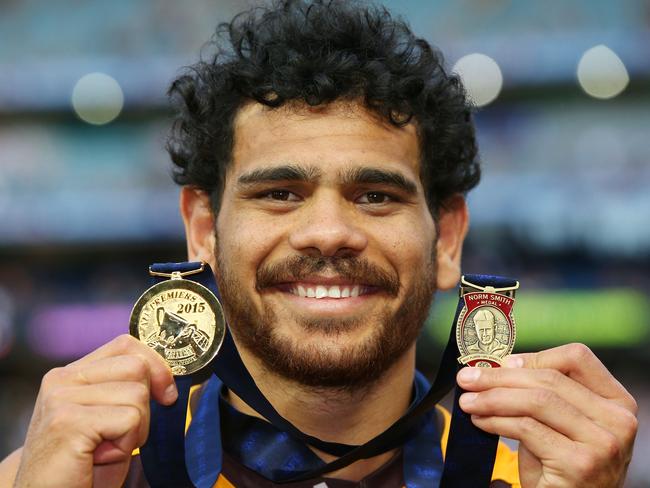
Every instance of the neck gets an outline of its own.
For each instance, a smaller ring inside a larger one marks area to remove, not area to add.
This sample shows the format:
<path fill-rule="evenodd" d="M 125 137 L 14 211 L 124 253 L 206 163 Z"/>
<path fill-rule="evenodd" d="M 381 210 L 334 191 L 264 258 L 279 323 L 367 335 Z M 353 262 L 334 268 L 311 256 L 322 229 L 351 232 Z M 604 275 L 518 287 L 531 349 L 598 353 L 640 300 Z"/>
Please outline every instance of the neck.
<path fill-rule="evenodd" d="M 319 389 L 305 387 L 280 377 L 265 369 L 257 359 L 245 351 L 240 350 L 244 361 L 260 390 L 280 414 L 305 433 L 326 441 L 357 445 L 365 443 L 388 428 L 406 412 L 411 400 L 415 360 L 415 347 L 413 346 L 383 375 L 371 385 L 358 391 Z M 354 481 L 358 481 L 377 469 L 395 455 L 394 450 L 370 459 L 360 460 L 338 471 L 328 474 L 332 477 Z M 228 401 L 237 409 L 250 415 L 259 415 L 234 393 L 229 392 Z M 313 449 L 326 462 L 333 461 L 335 457 Z"/>

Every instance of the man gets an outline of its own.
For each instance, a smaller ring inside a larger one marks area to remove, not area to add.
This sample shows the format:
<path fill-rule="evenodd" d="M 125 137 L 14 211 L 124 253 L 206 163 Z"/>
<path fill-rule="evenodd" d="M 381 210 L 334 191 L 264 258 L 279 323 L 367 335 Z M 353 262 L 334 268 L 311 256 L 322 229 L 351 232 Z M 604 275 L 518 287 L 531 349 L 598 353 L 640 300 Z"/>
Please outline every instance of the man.
<path fill-rule="evenodd" d="M 507 350 L 507 344 L 502 344 L 495 336 L 496 327 L 494 313 L 484 307 L 477 311 L 472 320 L 474 324 L 477 337 L 477 341 L 468 345 L 467 348 L 468 353 L 477 354 L 493 355 L 501 358 Z"/>
<path fill-rule="evenodd" d="M 280 413 L 307 434 L 332 442 L 361 444 L 376 436 L 404 414 L 412 395 L 416 340 L 436 289 L 451 289 L 459 281 L 461 249 L 469 219 L 463 194 L 478 182 L 475 139 L 469 109 L 458 79 L 444 72 L 441 56 L 382 9 L 367 9 L 351 1 L 277 1 L 273 6 L 237 17 L 225 30 L 231 45 L 219 48 L 213 59 L 196 65 L 172 85 L 171 94 L 180 111 L 169 146 L 182 188 L 180 206 L 186 229 L 189 260 L 206 260 L 215 271 L 226 315 L 241 355 L 260 389 Z M 512 356 L 504 369 L 463 368 L 457 379 L 466 392 L 459 403 L 480 429 L 519 440 L 518 474 L 522 487 L 621 486 L 631 454 L 636 428 L 635 401 L 585 346 L 571 345 L 536 353 Z M 129 483 L 139 483 L 131 452 L 145 441 L 149 427 L 149 398 L 169 406 L 177 397 L 172 375 L 157 353 L 124 335 L 70 365 L 50 371 L 43 380 L 24 447 L 1 464 L 3 485 L 53 487 L 121 486 L 130 468 Z M 400 486 L 405 454 L 398 449 L 355 463 L 329 475 L 325 486 L 388 486 Z M 255 472 L 238 464 L 236 453 L 225 451 L 232 458 L 216 486 L 266 486 Z M 255 417 L 253 409 L 233 394 L 222 390 L 223 408 Z M 385 472 L 398 475 L 393 484 L 373 482 Z M 223 436 L 224 443 L 236 443 L 238 431 Z M 234 481 L 238 475 L 254 481 Z M 513 486 L 519 481 L 501 478 Z"/>

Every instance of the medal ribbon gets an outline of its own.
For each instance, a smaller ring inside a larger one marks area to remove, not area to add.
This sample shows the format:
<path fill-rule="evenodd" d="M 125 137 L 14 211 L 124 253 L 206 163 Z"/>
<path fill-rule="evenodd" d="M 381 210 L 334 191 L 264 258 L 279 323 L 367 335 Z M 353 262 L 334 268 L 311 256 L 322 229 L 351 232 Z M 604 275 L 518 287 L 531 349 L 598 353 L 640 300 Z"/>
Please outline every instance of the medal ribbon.
<path fill-rule="evenodd" d="M 485 432 L 474 425 L 471 421 L 471 416 L 463 411 L 459 405 L 459 397 L 464 392 L 460 387 L 456 386 L 450 431 L 446 452 L 444 469 L 440 487 L 489 487 L 498 444 L 499 436 Z M 466 280 L 481 287 L 508 288 L 515 286 L 518 281 L 507 278 L 489 275 L 465 275 Z M 464 305 L 464 300 L 461 295 L 453 324 L 456 324 L 460 313 Z M 461 366 L 456 361 L 457 371 Z"/>
<path fill-rule="evenodd" d="M 432 386 L 419 402 L 413 402 L 406 414 L 385 431 L 365 444 L 358 446 L 323 441 L 303 433 L 280 415 L 262 394 L 242 361 L 227 326 L 223 345 L 210 367 L 225 385 L 278 429 L 294 439 L 340 458 L 311 470 L 293 470 L 291 477 L 275 480 L 280 483 L 310 479 L 346 466 L 359 459 L 372 457 L 404 445 L 423 428 L 422 416 L 430 412 L 455 383 L 455 374 L 458 369 L 456 358 L 458 352 L 455 342 L 455 327 L 452 326 L 448 343 L 443 353 L 438 373 Z M 192 482 L 187 471 L 184 434 L 187 400 L 192 380 L 187 377 L 176 377 L 180 399 L 170 408 L 151 401 L 151 429 L 149 438 L 140 451 L 146 477 L 152 488 L 213 487 L 202 483 L 213 478 L 214 470 L 205 464 L 214 463 L 221 470 L 221 459 L 189 456 L 187 466 L 192 466 Z M 477 487 L 488 486 L 498 438 L 485 438 L 487 434 L 474 427 L 469 416 L 463 416 L 458 404 L 457 393 L 441 487 L 472 486 Z M 203 263 L 167 263 L 153 265 L 150 270 L 158 273 L 189 272 L 198 270 Z M 467 280 L 482 286 L 507 287 L 516 282 L 496 276 L 468 275 Z M 206 264 L 202 272 L 193 274 L 191 278 L 209 289 L 220 299 L 212 271 Z M 478 463 L 489 467 L 478 471 L 482 473 L 489 471 L 486 482 L 482 482 L 482 475 L 476 478 L 478 484 L 459 480 L 470 474 L 466 466 Z M 202 423 L 205 433 L 196 440 L 204 446 L 221 453 L 221 439 L 214 439 Z M 463 448 L 454 448 L 452 444 L 463 433 L 471 435 L 469 439 L 460 439 Z M 218 420 L 201 417 L 202 421 L 208 422 L 212 431 Z M 454 326 L 464 303 L 461 297 L 456 313 Z M 192 377 L 195 383 L 206 378 Z M 154 278 L 157 283 L 162 279 Z"/>
<path fill-rule="evenodd" d="M 327 465 L 307 446 L 262 419 L 244 414 L 236 410 L 220 397 L 223 384 L 218 377 L 212 376 L 202 389 L 196 413 L 186 437 L 187 450 L 186 457 L 189 474 L 193 484 L 198 488 L 213 488 L 221 470 L 222 448 L 220 442 L 204 443 L 201 438 L 222 439 L 223 449 L 245 466 L 272 481 L 288 480 L 295 476 L 296 472 L 307 473 L 312 472 Z M 420 488 L 437 486 L 442 472 L 442 459 L 435 413 L 431 411 L 423 420 L 423 425 L 417 434 L 404 445 L 404 476 L 407 488 Z M 415 374 L 413 403 L 419 402 L 428 390 L 429 384 L 419 372 Z"/>

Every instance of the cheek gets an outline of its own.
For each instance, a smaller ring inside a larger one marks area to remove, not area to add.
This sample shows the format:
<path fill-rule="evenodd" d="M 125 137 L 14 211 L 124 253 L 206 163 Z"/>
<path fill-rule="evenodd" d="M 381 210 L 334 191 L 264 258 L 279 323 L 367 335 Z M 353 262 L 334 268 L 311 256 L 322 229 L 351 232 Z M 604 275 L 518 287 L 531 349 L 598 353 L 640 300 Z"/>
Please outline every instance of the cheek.
<path fill-rule="evenodd" d="M 273 225 L 269 219 L 255 219 L 249 218 L 244 214 L 237 219 L 231 219 L 226 216 L 219 219 L 217 227 L 218 238 L 217 243 L 217 254 L 227 263 L 228 267 L 239 275 L 246 275 L 247 280 L 250 274 L 254 274 L 258 267 L 277 246 L 282 234 L 278 225 Z"/>
<path fill-rule="evenodd" d="M 389 231 L 379 235 L 379 239 L 380 245 L 386 249 L 389 254 L 389 258 L 395 267 L 409 274 L 423 271 L 432 263 L 435 257 L 435 236 L 433 232 L 428 232 L 428 229 L 413 225 L 413 226 L 400 227 L 396 226 Z"/>

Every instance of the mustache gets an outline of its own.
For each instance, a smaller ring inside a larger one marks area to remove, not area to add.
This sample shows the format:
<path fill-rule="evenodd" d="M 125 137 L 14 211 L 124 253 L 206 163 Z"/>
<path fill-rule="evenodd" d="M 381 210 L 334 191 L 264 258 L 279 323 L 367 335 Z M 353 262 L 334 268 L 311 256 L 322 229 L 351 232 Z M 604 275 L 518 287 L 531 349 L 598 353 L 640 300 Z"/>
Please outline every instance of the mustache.
<path fill-rule="evenodd" d="M 257 291 L 282 283 L 302 280 L 314 274 L 327 271 L 333 273 L 342 278 L 353 282 L 379 288 L 391 295 L 396 296 L 401 286 L 398 276 L 383 269 L 371 263 L 365 258 L 325 256 L 316 257 L 312 256 L 293 256 L 281 262 L 275 263 L 260 267 L 256 274 L 256 287 Z"/>

